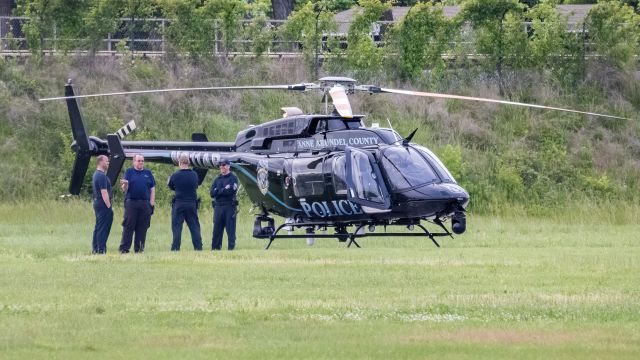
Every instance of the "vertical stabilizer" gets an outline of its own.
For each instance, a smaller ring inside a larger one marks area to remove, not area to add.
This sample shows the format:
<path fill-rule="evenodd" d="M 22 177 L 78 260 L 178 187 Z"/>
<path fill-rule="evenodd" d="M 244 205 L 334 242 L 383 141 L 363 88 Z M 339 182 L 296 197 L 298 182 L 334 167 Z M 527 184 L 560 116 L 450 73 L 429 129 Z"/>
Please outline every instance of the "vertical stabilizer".
<path fill-rule="evenodd" d="M 72 146 L 76 152 L 70 183 L 69 190 L 70 194 L 78 195 L 86 174 L 92 154 L 92 150 L 91 143 L 87 134 L 86 126 L 82 117 L 77 99 L 66 99 L 74 143 Z M 65 86 L 65 96 L 74 96 L 73 88 L 70 79 Z"/>

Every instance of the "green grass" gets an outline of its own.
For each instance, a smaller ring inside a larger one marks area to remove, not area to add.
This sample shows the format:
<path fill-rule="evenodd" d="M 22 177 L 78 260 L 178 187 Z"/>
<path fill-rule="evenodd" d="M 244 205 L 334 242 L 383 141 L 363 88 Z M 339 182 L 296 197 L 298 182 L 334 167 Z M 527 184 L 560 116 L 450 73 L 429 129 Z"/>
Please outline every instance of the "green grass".
<path fill-rule="evenodd" d="M 561 221 L 513 216 L 509 217 L 469 216 L 469 232 L 453 240 L 444 239 L 439 250 L 426 239 L 362 239 L 362 249 L 348 248 L 334 240 L 318 240 L 311 249 L 301 240 L 278 240 L 268 252 L 262 249 L 266 242 L 250 237 L 252 220 L 248 209 L 242 209 L 237 252 L 193 252 L 185 229 L 182 253 L 170 253 L 169 208 L 159 208 L 153 219 L 144 255 L 117 255 L 122 208 L 117 210 L 106 256 L 89 256 L 93 216 L 89 203 L 62 201 L 20 205 L 0 204 L 0 357 L 120 358 L 426 358 L 637 358 L 640 354 L 640 252 L 636 223 L 613 223 L 602 217 Z M 201 213 L 205 245 L 210 245 L 211 212 Z"/>

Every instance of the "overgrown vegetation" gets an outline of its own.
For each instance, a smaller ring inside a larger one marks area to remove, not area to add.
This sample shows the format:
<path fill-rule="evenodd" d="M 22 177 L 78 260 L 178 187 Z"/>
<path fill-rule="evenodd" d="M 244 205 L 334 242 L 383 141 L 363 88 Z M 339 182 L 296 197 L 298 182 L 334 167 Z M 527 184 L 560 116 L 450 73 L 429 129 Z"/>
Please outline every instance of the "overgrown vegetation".
<path fill-rule="evenodd" d="M 636 58 L 640 47 L 639 16 L 619 1 L 601 1 L 590 12 L 584 27 L 601 57 L 585 57 L 586 32 L 568 32 L 566 20 L 556 12 L 554 1 L 535 2 L 531 8 L 512 0 L 464 1 L 458 18 L 444 18 L 441 4 L 417 3 L 396 26 L 381 29 L 382 48 L 368 34 L 371 24 L 389 7 L 378 0 L 361 1 L 348 34 L 349 46 L 344 50 L 336 37 L 322 35 L 336 32 L 331 1 L 303 3 L 280 29 L 259 29 L 268 12 L 262 1 L 246 6 L 235 0 L 140 2 L 86 3 L 74 10 L 91 14 L 84 31 L 111 31 L 109 16 L 138 15 L 156 11 L 174 19 L 166 33 L 174 47 L 166 57 L 152 60 L 61 56 L 40 58 L 0 60 L 0 175 L 0 200 L 14 200 L 56 196 L 65 192 L 72 161 L 70 132 L 64 103 L 37 103 L 37 98 L 61 93 L 66 78 L 72 78 L 82 93 L 145 88 L 304 82 L 326 74 L 358 77 L 359 81 L 398 87 L 491 97 L 503 96 L 512 100 L 617 114 L 633 120 L 608 120 L 553 112 L 450 101 L 434 101 L 393 96 L 353 97 L 354 110 L 369 115 L 366 122 L 391 123 L 403 135 L 419 127 L 415 141 L 431 148 L 440 155 L 472 197 L 473 212 L 497 212 L 517 207 L 534 214 L 553 214 L 584 202 L 609 204 L 637 203 L 640 198 L 640 126 L 637 116 L 640 105 L 640 82 Z M 140 127 L 131 137 L 135 139 L 189 139 L 191 132 L 204 132 L 216 141 L 234 141 L 236 132 L 249 124 L 277 117 L 281 106 L 296 105 L 309 112 L 321 111 L 315 96 L 264 92 L 171 94 L 85 100 L 81 103 L 91 132 L 101 137 L 134 118 Z M 247 16 L 255 19 L 250 27 L 262 52 L 278 31 L 299 42 L 305 59 L 210 59 L 210 32 L 223 30 L 222 45 L 228 51 L 236 44 L 229 42 L 240 18 Z M 35 2 L 23 9 L 33 17 L 34 39 L 41 38 L 36 29 L 46 29 L 49 14 L 57 14 L 65 2 Z M 78 33 L 78 23 L 70 22 L 58 35 Z M 171 167 L 154 166 L 160 180 L 170 174 Z M 320 68 L 316 54 L 323 54 L 324 62 Z M 215 25 L 211 18 L 220 17 L 222 25 Z M 166 189 L 160 189 L 160 200 L 167 196 Z"/>
<path fill-rule="evenodd" d="M 636 203 L 640 198 L 640 166 L 636 160 L 640 154 L 640 124 L 635 120 L 605 120 L 561 113 L 464 103 L 453 101 L 444 102 L 393 96 L 352 97 L 354 110 L 368 115 L 365 122 L 391 123 L 400 134 L 407 134 L 416 127 L 420 129 L 414 140 L 433 149 L 451 169 L 458 181 L 471 192 L 473 212 L 498 212 L 517 207 L 534 214 L 556 214 L 579 203 L 590 202 L 607 204 Z M 223 66 L 213 62 L 172 62 L 91 58 L 46 59 L 42 62 L 3 60 L 0 75 L 0 158 L 0 198 L 4 201 L 39 198 L 54 198 L 66 192 L 73 156 L 69 146 L 72 142 L 65 103 L 38 103 L 37 98 L 61 93 L 66 78 L 73 78 L 79 92 L 86 93 L 125 89 L 201 86 L 216 84 L 285 83 L 300 82 L 312 78 L 304 64 L 295 61 L 264 62 L 246 59 L 233 61 Z M 130 139 L 189 139 L 192 132 L 205 132 L 212 141 L 233 141 L 237 132 L 247 125 L 278 117 L 282 106 L 296 105 L 309 112 L 321 111 L 317 97 L 312 94 L 294 95 L 276 92 L 169 94 L 83 100 L 81 105 L 91 133 L 100 137 L 114 131 L 133 118 L 139 127 Z M 557 88 L 533 71 L 526 75 L 539 80 L 535 86 L 519 86 L 520 99 L 532 102 L 618 113 L 633 117 L 633 108 L 624 89 L 632 88 L 637 79 L 619 76 L 604 83 L 593 80 L 570 92 Z M 465 72 L 447 70 L 436 85 L 448 92 L 497 97 L 497 89 L 477 79 L 477 75 L 466 77 Z M 151 165 L 161 185 L 173 168 L 162 165 Z M 163 186 L 159 186 L 159 201 L 166 200 L 169 194 Z M 409 86 L 386 79 L 392 85 Z M 599 72 L 603 64 L 593 68 Z M 85 186 L 86 197 L 90 187 Z"/>

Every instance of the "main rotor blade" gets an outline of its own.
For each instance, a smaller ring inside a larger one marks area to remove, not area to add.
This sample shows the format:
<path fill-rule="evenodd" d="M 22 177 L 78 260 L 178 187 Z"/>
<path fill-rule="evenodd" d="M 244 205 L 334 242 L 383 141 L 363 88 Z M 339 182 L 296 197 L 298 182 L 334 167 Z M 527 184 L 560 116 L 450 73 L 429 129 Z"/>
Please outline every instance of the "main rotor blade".
<path fill-rule="evenodd" d="M 575 110 L 571 109 L 555 107 L 533 104 L 485 98 L 463 96 L 447 94 L 412 91 L 386 88 L 373 88 L 369 91 L 375 92 L 391 93 L 416 96 L 450 99 L 474 101 L 513 105 L 526 107 L 553 110 L 589 115 L 610 118 L 616 119 L 629 120 L 628 118 L 618 116 L 589 112 Z"/>
<path fill-rule="evenodd" d="M 180 92 L 199 91 L 222 90 L 238 90 L 261 89 L 274 89 L 300 91 L 304 91 L 316 84 L 296 84 L 292 85 L 274 85 L 252 86 L 238 86 L 216 87 L 206 87 L 184 88 L 159 89 L 119 92 L 104 93 L 80 95 L 44 98 L 38 100 L 41 101 L 45 101 L 62 100 L 82 98 L 101 97 L 125 95 L 131 95 L 155 93 Z"/>
<path fill-rule="evenodd" d="M 329 93 L 333 101 L 333 104 L 339 114 L 344 117 L 348 118 L 352 118 L 353 116 L 352 110 L 346 93 L 344 87 L 337 85 L 329 89 Z"/>

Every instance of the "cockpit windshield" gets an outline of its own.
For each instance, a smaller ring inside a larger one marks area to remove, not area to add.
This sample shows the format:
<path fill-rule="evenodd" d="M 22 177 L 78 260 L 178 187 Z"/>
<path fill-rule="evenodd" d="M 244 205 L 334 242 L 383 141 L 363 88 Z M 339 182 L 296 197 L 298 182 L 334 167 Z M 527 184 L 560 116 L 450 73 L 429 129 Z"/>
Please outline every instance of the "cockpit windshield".
<path fill-rule="evenodd" d="M 440 179 L 426 159 L 416 150 L 410 147 L 392 147 L 385 149 L 382 153 L 382 165 L 387 174 L 390 185 L 393 190 L 401 190 L 411 188 L 433 182 L 439 182 Z"/>
<path fill-rule="evenodd" d="M 418 145 L 414 145 L 415 148 L 422 152 L 425 156 L 436 168 L 439 174 L 443 181 L 448 182 L 456 182 L 456 181 L 452 174 L 448 170 L 442 162 L 433 152 L 426 148 Z"/>

